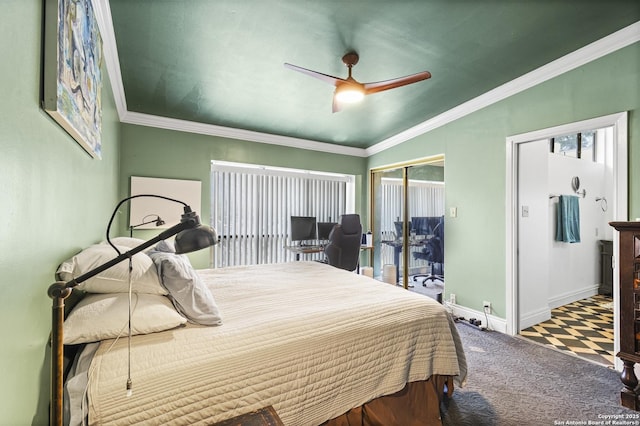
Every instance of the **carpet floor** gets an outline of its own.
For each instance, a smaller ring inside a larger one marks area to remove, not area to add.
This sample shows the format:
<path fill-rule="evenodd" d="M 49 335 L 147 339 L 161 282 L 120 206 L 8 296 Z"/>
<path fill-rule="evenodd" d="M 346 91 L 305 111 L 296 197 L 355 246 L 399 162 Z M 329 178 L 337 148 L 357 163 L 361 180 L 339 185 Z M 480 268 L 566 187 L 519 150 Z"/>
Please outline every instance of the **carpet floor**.
<path fill-rule="evenodd" d="M 461 388 L 456 388 L 452 398 L 446 399 L 443 405 L 443 425 L 448 426 L 482 426 L 486 425 L 507 426 L 590 424 L 625 424 L 640 425 L 640 413 L 621 407 L 619 400 L 621 384 L 618 372 L 614 370 L 526 340 L 496 332 L 481 331 L 467 324 L 458 323 L 457 327 L 460 333 L 466 355 L 469 371 L 466 385 Z M 606 423 L 607 419 L 615 422 Z"/>

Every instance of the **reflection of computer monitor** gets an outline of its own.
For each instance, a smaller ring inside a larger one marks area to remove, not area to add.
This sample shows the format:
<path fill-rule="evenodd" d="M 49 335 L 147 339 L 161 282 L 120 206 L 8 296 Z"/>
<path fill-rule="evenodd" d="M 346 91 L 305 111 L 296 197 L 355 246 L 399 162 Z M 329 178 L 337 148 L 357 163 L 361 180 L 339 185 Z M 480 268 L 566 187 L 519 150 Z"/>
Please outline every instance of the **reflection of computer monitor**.
<path fill-rule="evenodd" d="M 436 227 L 439 223 L 441 219 L 440 217 L 412 217 L 413 229 L 416 235 L 433 235 Z"/>
<path fill-rule="evenodd" d="M 329 239 L 329 235 L 331 231 L 336 224 L 335 222 L 318 222 L 317 224 L 317 228 L 318 240 L 327 240 Z"/>
<path fill-rule="evenodd" d="M 291 240 L 295 241 L 316 240 L 316 217 L 298 216 L 291 216 Z"/>
<path fill-rule="evenodd" d="M 402 238 L 403 234 L 403 222 L 401 221 L 396 221 L 394 222 L 396 238 L 398 239 Z M 412 222 L 408 222 L 408 232 L 410 233 L 412 229 Z"/>

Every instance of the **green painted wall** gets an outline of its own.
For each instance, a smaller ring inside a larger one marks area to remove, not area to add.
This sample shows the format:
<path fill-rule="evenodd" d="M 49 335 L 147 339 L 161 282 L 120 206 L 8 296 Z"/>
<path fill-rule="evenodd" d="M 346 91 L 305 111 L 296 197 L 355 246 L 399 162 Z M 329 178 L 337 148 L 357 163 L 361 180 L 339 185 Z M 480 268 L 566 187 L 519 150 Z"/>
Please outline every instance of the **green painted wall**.
<path fill-rule="evenodd" d="M 202 211 L 198 212 L 203 223 L 210 224 L 210 173 L 212 160 L 227 161 L 343 173 L 356 175 L 356 211 L 363 215 L 363 224 L 367 223 L 362 208 L 366 195 L 361 192 L 363 177 L 366 177 L 366 158 L 332 154 L 238 140 L 131 125 L 122 125 L 122 134 L 120 195 L 125 198 L 130 192 L 130 177 L 135 176 L 198 180 L 202 181 Z M 204 250 L 189 255 L 195 267 L 208 267 L 208 251 Z M 155 231 L 136 231 L 136 236 L 147 239 Z M 126 234 L 127 218 L 121 222 L 121 233 Z"/>
<path fill-rule="evenodd" d="M 436 154 L 445 153 L 446 211 L 455 206 L 458 210 L 458 218 L 446 217 L 446 293 L 456 293 L 457 303 L 481 311 L 483 299 L 492 301 L 495 316 L 506 318 L 505 209 L 506 137 L 512 135 L 629 110 L 629 218 L 640 217 L 640 67 L 640 42 L 630 46 L 423 135 L 369 158 L 369 168 Z"/>
<path fill-rule="evenodd" d="M 203 180 L 203 222 L 209 222 L 209 165 L 211 159 L 323 170 L 356 174 L 358 188 L 367 186 L 367 168 L 443 153 L 446 158 L 447 207 L 457 206 L 460 217 L 447 220 L 447 291 L 457 293 L 459 304 L 479 309 L 481 300 L 491 300 L 498 317 L 505 314 L 505 205 L 505 137 L 515 134 L 630 109 L 629 124 L 629 216 L 640 217 L 640 149 L 639 82 L 640 44 L 631 46 L 377 155 L 367 159 L 128 125 L 119 126 L 108 80 L 103 91 L 103 160 L 91 159 L 39 106 L 40 93 L 42 0 L 3 0 L 0 7 L 3 16 L 10 16 L 0 27 L 0 94 L 0 175 L 3 185 L 0 195 L 0 275 L 0 296 L 5 302 L 0 318 L 5 325 L 0 335 L 0 359 L 4 365 L 0 396 L 0 425 L 46 424 L 47 420 L 49 359 L 47 343 L 50 326 L 50 300 L 45 294 L 58 264 L 82 248 L 104 238 L 105 227 L 115 203 L 129 193 L 129 176 L 134 175 Z M 358 189 L 356 209 L 366 215 L 368 190 Z M 127 219 L 118 222 L 113 234 L 126 234 Z"/>
<path fill-rule="evenodd" d="M 103 88 L 103 160 L 93 159 L 40 108 L 42 0 L 2 0 L 0 10 L 3 17 L 0 27 L 0 139 L 0 271 L 0 299 L 4 301 L 0 314 L 0 360 L 2 364 L 2 380 L 0 386 L 0 425 L 48 424 L 49 374 L 48 336 L 50 331 L 51 301 L 46 293 L 59 263 L 83 247 L 103 239 L 106 225 L 118 194 L 119 126 L 110 87 Z"/>

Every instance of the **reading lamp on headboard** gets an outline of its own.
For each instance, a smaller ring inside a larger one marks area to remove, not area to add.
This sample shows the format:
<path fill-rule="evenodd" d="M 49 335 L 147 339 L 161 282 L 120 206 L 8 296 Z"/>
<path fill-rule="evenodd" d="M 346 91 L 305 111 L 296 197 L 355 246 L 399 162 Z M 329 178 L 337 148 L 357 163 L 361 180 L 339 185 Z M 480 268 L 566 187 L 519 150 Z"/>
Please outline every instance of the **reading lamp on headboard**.
<path fill-rule="evenodd" d="M 143 218 L 141 223 L 134 225 L 130 225 L 129 228 L 130 232 L 129 236 L 132 237 L 133 235 L 133 230 L 138 227 L 153 223 L 155 223 L 155 227 L 160 226 L 165 224 L 165 221 L 161 219 L 159 215 L 155 214 L 150 214 L 143 217 Z M 155 216 L 155 219 L 149 220 L 146 219 L 152 216 Z"/>
<path fill-rule="evenodd" d="M 131 260 L 132 256 L 146 249 L 162 240 L 175 236 L 175 245 L 176 253 L 181 254 L 196 251 L 216 244 L 218 240 L 215 230 L 207 226 L 201 225 L 198 215 L 185 203 L 178 200 L 158 195 L 148 194 L 138 194 L 124 199 L 118 203 L 112 215 L 107 228 L 107 240 L 118 254 L 115 258 L 94 269 L 67 282 L 56 282 L 49 287 L 48 294 L 52 299 L 51 364 L 51 390 L 50 425 L 62 425 L 63 421 L 63 340 L 63 328 L 65 299 L 70 296 L 74 287 L 87 280 L 127 259 Z M 179 223 L 161 233 L 155 237 L 124 253 L 120 252 L 111 242 L 109 236 L 110 228 L 119 207 L 125 202 L 138 197 L 155 197 L 182 204 L 184 205 L 184 212 Z"/>

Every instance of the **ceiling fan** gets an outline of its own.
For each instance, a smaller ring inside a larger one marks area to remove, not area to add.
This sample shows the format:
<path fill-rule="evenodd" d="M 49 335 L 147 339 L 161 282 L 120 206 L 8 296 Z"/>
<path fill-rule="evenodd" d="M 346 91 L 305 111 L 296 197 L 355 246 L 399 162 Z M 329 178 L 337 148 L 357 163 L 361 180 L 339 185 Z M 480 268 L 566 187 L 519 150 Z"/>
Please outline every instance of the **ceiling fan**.
<path fill-rule="evenodd" d="M 355 80 L 352 76 L 352 67 L 358 63 L 359 57 L 356 52 L 349 52 L 342 57 L 342 60 L 348 68 L 348 77 L 344 79 L 336 77 L 300 67 L 286 62 L 284 66 L 290 69 L 297 71 L 326 82 L 335 86 L 333 101 L 332 111 L 337 112 L 341 110 L 343 103 L 352 103 L 360 101 L 364 96 L 375 93 L 403 86 L 427 79 L 431 77 L 431 72 L 425 71 L 394 79 L 377 82 L 367 83 L 361 83 Z"/>

